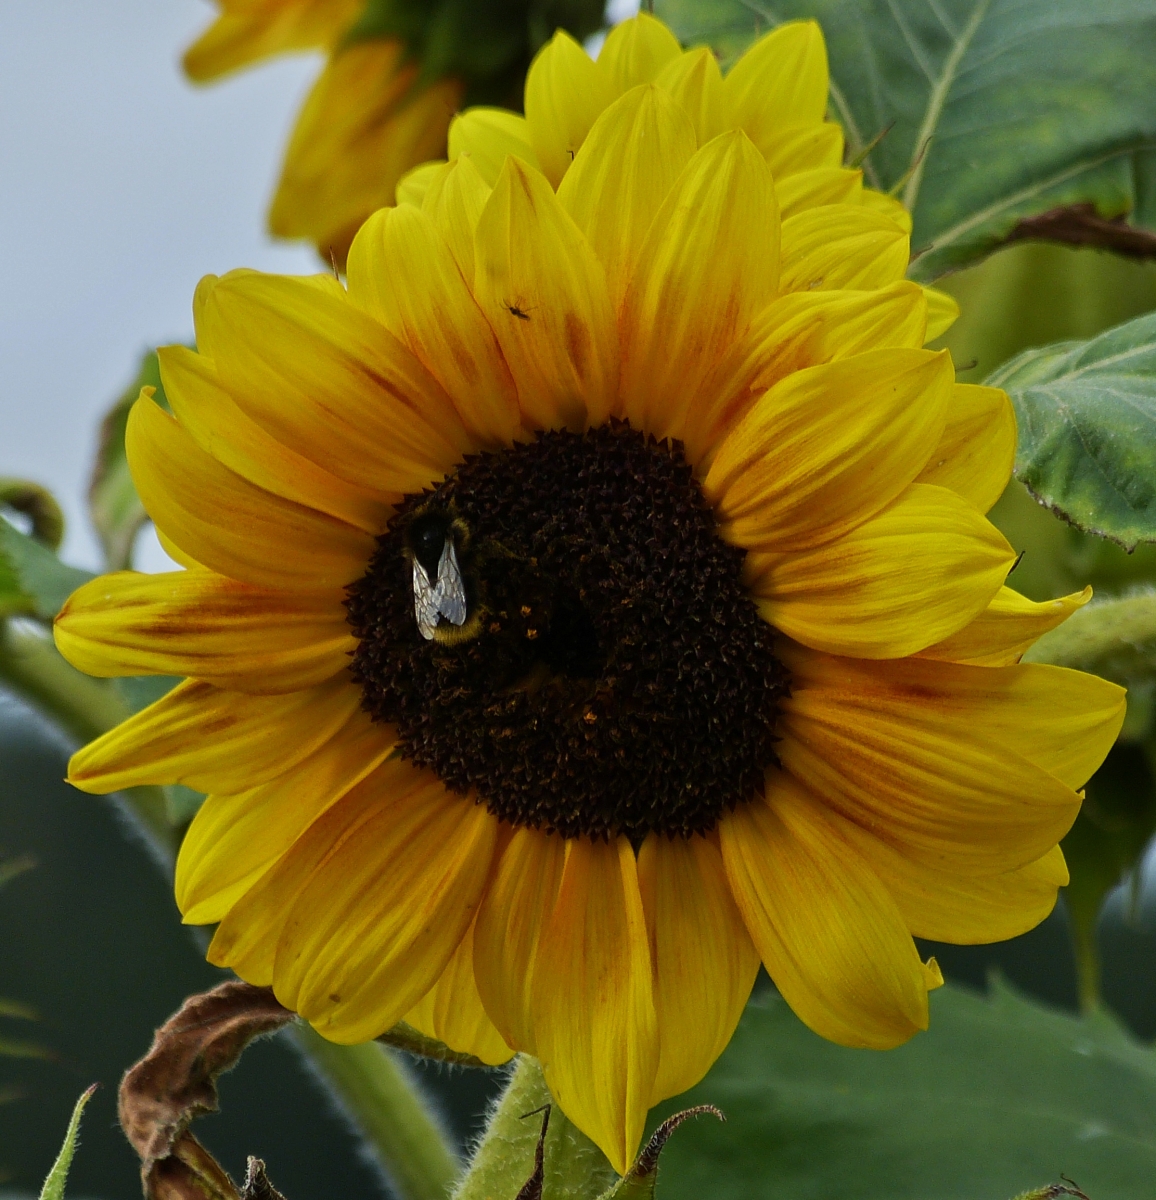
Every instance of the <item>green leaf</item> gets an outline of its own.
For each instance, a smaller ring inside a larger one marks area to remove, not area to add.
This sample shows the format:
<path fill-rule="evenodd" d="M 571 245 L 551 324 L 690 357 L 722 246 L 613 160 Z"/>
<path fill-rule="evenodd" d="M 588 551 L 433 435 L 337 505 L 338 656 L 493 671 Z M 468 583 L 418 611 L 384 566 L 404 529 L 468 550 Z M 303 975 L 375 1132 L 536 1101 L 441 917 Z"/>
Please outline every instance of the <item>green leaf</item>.
<path fill-rule="evenodd" d="M 0 517 L 0 615 L 33 615 L 44 620 L 52 620 L 71 592 L 94 577 L 92 573 L 63 564 L 53 551 L 31 537 L 22 533 L 4 519 Z"/>
<path fill-rule="evenodd" d="M 1135 594 L 1104 601 L 1096 601 L 1072 614 L 1064 624 L 1044 635 L 1024 655 L 1024 661 L 1055 664 L 1098 674 L 1125 686 L 1150 679 L 1156 674 L 1156 591 L 1146 589 Z"/>
<path fill-rule="evenodd" d="M 998 1200 L 1067 1176 L 1100 1200 L 1150 1200 L 1156 1171 L 1156 1054 L 1134 1042 L 1106 1015 L 1080 1019 L 1044 1009 L 997 983 L 988 999 L 949 985 L 931 995 L 931 1029 L 894 1051 L 851 1050 L 826 1042 L 805 1028 L 777 996 L 750 1005 L 731 1044 L 701 1084 L 651 1114 L 654 1121 L 692 1103 L 715 1103 L 726 1115 L 727 1123 L 688 1122 L 665 1150 L 659 1186 L 660 1200 L 746 1200 L 757 1195 L 797 1200 Z"/>
<path fill-rule="evenodd" d="M 990 376 L 987 383 L 1006 389 L 1015 404 L 1019 428 L 1016 475 L 1036 498 L 1074 526 L 1132 549 L 1140 542 L 1156 541 L 1156 313 L 1120 325 L 1086 342 L 1065 342 L 1023 353 Z"/>
<path fill-rule="evenodd" d="M 66 1182 L 77 1142 L 81 1117 L 85 1107 L 95 1091 L 97 1085 L 93 1084 L 79 1098 L 74 1108 L 61 1150 L 43 1185 L 40 1195 L 40 1200 L 63 1200 Z"/>
<path fill-rule="evenodd" d="M 150 351 L 143 356 L 136 378 L 108 412 L 101 423 L 99 444 L 90 482 L 88 497 L 90 514 L 103 548 L 107 568 L 112 571 L 127 569 L 131 564 L 134 541 L 147 516 L 132 481 L 125 450 L 125 431 L 129 412 L 144 386 L 156 388 L 155 399 L 167 407 L 156 352 Z"/>
<path fill-rule="evenodd" d="M 0 477 L 0 507 L 8 507 L 25 515 L 31 522 L 30 536 L 53 550 L 58 548 L 62 540 L 64 531 L 64 516 L 59 504 L 49 490 L 32 481 L 8 477 Z"/>
<path fill-rule="evenodd" d="M 1007 240 L 1030 233 L 1116 247 L 1134 253 L 1156 253 L 1156 236 L 1112 221 L 1140 207 L 1144 221 L 1152 217 L 1150 149 L 1156 141 L 1151 97 L 1156 86 L 1156 10 L 1145 0 L 895 0 L 657 0 L 656 9 L 686 44 L 709 43 L 730 60 L 759 34 L 785 20 L 812 17 L 822 23 L 832 70 L 831 115 L 844 126 L 851 159 L 890 125 L 889 132 L 865 160 L 866 182 L 882 190 L 895 190 L 914 216 L 912 276 L 926 282 L 976 259 Z M 1050 229 L 1019 225 L 1049 213 Z"/>

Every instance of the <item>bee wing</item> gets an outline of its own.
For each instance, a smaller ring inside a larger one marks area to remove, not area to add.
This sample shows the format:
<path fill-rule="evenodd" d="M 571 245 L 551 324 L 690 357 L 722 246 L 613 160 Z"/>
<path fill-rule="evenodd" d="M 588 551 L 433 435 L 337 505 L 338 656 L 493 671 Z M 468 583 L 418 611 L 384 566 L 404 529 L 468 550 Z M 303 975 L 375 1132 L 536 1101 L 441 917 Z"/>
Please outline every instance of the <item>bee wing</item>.
<path fill-rule="evenodd" d="M 413 583 L 415 616 L 421 635 L 427 640 L 433 639 L 439 616 L 438 589 L 431 583 L 425 570 L 415 557 L 413 561 Z"/>
<path fill-rule="evenodd" d="M 452 540 L 448 537 L 444 544 L 438 567 L 437 583 L 433 593 L 437 612 L 455 626 L 460 626 L 465 623 L 467 614 L 467 605 L 464 585 Z"/>

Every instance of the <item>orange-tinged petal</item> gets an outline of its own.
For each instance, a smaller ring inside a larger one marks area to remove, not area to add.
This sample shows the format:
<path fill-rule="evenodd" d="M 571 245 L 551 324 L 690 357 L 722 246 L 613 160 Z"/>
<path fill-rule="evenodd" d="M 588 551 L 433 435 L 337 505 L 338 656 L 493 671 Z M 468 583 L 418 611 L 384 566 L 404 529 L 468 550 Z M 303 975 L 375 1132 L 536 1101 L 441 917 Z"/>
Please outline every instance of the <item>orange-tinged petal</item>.
<path fill-rule="evenodd" d="M 1001 496 L 1010 480 L 1015 458 L 1017 431 L 1015 412 L 1008 395 L 1000 389 L 968 384 L 955 384 L 942 438 L 919 477 L 920 481 L 950 488 L 973 503 L 981 512 L 987 512 Z"/>
<path fill-rule="evenodd" d="M 450 398 L 416 357 L 374 319 L 347 298 L 288 277 L 236 271 L 216 283 L 207 300 L 204 319 L 212 331 L 212 352 L 221 380 L 242 410 L 281 442 L 352 484 L 394 492 L 414 492 L 441 478 L 472 445 Z"/>
<path fill-rule="evenodd" d="M 259 694 L 295 691 L 318 684 L 346 669 L 355 641 L 345 616 L 342 593 L 298 593 L 254 587 L 203 570 L 149 575 L 128 571 L 100 576 L 73 593 L 57 616 L 54 629 L 57 648 L 75 666 L 93 676 L 144 675 L 196 676 L 220 687 Z"/>
<path fill-rule="evenodd" d="M 877 291 L 796 292 L 782 295 L 756 316 L 746 334 L 733 346 L 708 375 L 687 407 L 686 424 L 678 435 L 684 439 L 689 456 L 703 474 L 709 469 L 719 444 L 756 403 L 761 394 L 792 373 L 871 350 L 893 347 L 921 348 L 925 339 L 926 305 L 920 286 L 901 280 Z"/>
<path fill-rule="evenodd" d="M 651 959 L 633 849 L 626 837 L 607 844 L 582 838 L 566 842 L 566 858 L 556 905 L 541 939 L 533 984 L 534 1030 L 536 1049 L 552 1094 L 571 1121 L 597 1144 L 617 1171 L 624 1175 L 634 1157 L 643 1130 L 658 1062 L 658 1034 L 654 1004 Z"/>
<path fill-rule="evenodd" d="M 897 658 L 916 652 L 956 632 L 987 607 L 1001 586 L 1016 557 L 1003 535 L 973 507 L 948 490 L 915 483 L 893 505 L 835 541 L 808 550 L 754 555 L 747 568 L 759 574 L 753 585 L 760 613 L 777 629 L 805 645 L 834 654 L 849 654 L 870 659 Z"/>
<path fill-rule="evenodd" d="M 792 695 L 783 703 L 778 750 L 783 766 L 838 811 L 915 860 L 961 874 L 993 875 L 1035 862 L 1063 838 L 1079 810 L 1080 797 L 1074 790 L 1108 752 L 1123 716 L 1123 692 L 1095 678 L 1071 672 L 1065 677 L 1031 675 L 1032 667 L 976 667 L 919 660 L 863 661 L 782 647 L 792 675 Z"/>
<path fill-rule="evenodd" d="M 622 368 L 620 385 L 622 412 L 633 423 L 660 438 L 679 426 L 690 393 L 775 294 L 778 270 L 778 235 L 773 182 L 768 168 L 744 134 L 737 132 L 723 134 L 695 153 L 659 209 L 640 252 L 621 307 Z"/>
<path fill-rule="evenodd" d="M 780 287 L 784 291 L 848 288 L 878 288 L 902 278 L 906 270 L 909 256 L 909 235 L 890 218 L 864 206 L 833 204 L 804 210 L 785 220 L 782 227 L 782 258 Z"/>
<path fill-rule="evenodd" d="M 475 295 L 497 337 L 517 386 L 522 412 L 531 424 L 544 428 L 568 427 L 577 431 L 603 422 L 610 413 L 617 381 L 618 355 L 616 330 L 603 267 L 543 176 L 510 157 L 478 222 L 475 247 Z"/>
<path fill-rule="evenodd" d="M 677 39 L 667 26 L 648 13 L 640 12 L 637 16 L 618 23 L 608 33 L 597 60 L 597 71 L 607 90 L 607 99 L 611 100 L 637 85 L 653 82 L 665 67 L 682 55 L 681 47 Z"/>
<path fill-rule="evenodd" d="M 366 827 L 374 828 L 402 809 L 398 807 L 413 798 L 415 810 L 419 812 L 442 794 L 434 776 L 397 757 L 389 757 L 318 817 L 299 835 L 285 854 L 235 903 L 220 925 L 207 952 L 208 961 L 231 968 L 244 979 L 259 986 L 271 986 L 279 944 L 289 916 L 298 897 L 339 842 L 356 837 Z"/>
<path fill-rule="evenodd" d="M 1018 936 L 1035 927 L 1052 912 L 1059 888 L 1070 881 L 1059 845 L 1038 860 L 1016 870 L 980 877 L 961 875 L 911 859 L 855 824 L 829 813 L 828 818 L 854 844 L 885 885 L 898 906 L 906 925 L 914 936 L 954 944 L 985 944 Z"/>
<path fill-rule="evenodd" d="M 529 139 L 542 170 L 555 188 L 564 177 L 595 121 L 611 96 L 593 61 L 578 42 L 563 29 L 558 29 L 551 40 L 538 52 L 527 74 L 525 88 L 525 108 Z"/>
<path fill-rule="evenodd" d="M 423 211 L 432 218 L 446 241 L 465 280 L 471 285 L 474 278 L 474 242 L 477 223 L 492 190 L 469 156 L 461 156 L 446 165 L 432 178 L 422 203 Z"/>
<path fill-rule="evenodd" d="M 337 477 L 281 443 L 244 413 L 224 388 L 212 360 L 184 346 L 161 347 L 157 351 L 166 398 L 181 426 L 202 449 L 234 472 L 268 492 L 321 511 L 376 536 L 385 527 L 392 510 L 391 499 L 376 488 L 373 494 Z"/>
<path fill-rule="evenodd" d="M 508 1061 L 514 1053 L 487 1015 L 480 998 L 474 976 L 473 930 L 471 929 L 462 939 L 441 976 L 430 990 L 404 1018 L 405 1022 L 427 1036 L 437 1039 L 454 1051 L 472 1054 L 488 1065 L 495 1066 Z"/>
<path fill-rule="evenodd" d="M 843 1045 L 881 1049 L 897 1046 L 928 1025 L 927 986 L 919 956 L 894 900 L 859 852 L 824 819 L 821 809 L 796 782 L 777 772 L 769 782 L 768 796 L 739 806 L 720 821 L 719 834 L 728 880 L 752 939 L 773 981 L 797 1015 L 818 1034 Z"/>
<path fill-rule="evenodd" d="M 558 200 L 580 228 L 605 269 L 612 304 L 617 311 L 653 218 L 697 147 L 689 119 L 666 93 L 652 84 L 630 90 L 601 114 L 558 190 Z"/>
<path fill-rule="evenodd" d="M 330 740 L 360 706 L 361 692 L 344 678 L 309 689 L 285 694 L 258 696 L 219 689 L 199 680 L 186 680 L 161 698 L 72 755 L 67 780 L 82 791 L 103 794 L 142 784 L 183 784 L 203 792 L 239 793 L 274 779 L 297 766 Z"/>
<path fill-rule="evenodd" d="M 319 817 L 281 864 L 291 876 L 298 845 L 307 861 L 318 845 L 325 848 L 295 897 L 284 896 L 289 905 L 277 949 L 272 987 L 279 1000 L 308 1020 L 328 1039 L 349 1044 L 370 1039 L 402 1019 L 438 980 L 471 924 L 490 868 L 498 821 L 472 799 L 449 795 L 436 779 L 398 799 L 394 783 L 379 770 Z M 281 865 L 254 889 L 276 891 Z"/>
<path fill-rule="evenodd" d="M 493 874 L 481 904 L 474 933 L 476 978 L 479 991 L 488 1014 L 511 1046 L 533 1054 L 532 989 L 542 932 L 554 908 L 562 876 L 566 844 L 560 836 L 524 827 L 515 829 L 497 856 Z"/>
<path fill-rule="evenodd" d="M 759 958 L 730 892 L 716 840 L 707 837 L 671 838 L 652 833 L 645 839 L 638 856 L 638 875 L 655 965 L 654 1000 L 659 1028 L 659 1061 L 651 1103 L 682 1093 L 700 1080 L 729 1043 L 749 996 L 759 967 Z"/>
<path fill-rule="evenodd" d="M 725 130 L 725 117 L 722 78 L 717 59 L 708 47 L 700 47 L 684 53 L 666 63 L 655 79 L 655 83 L 669 93 L 690 119 L 699 146 L 703 145 Z"/>
<path fill-rule="evenodd" d="M 958 632 L 919 652 L 918 657 L 937 660 L 988 666 L 1005 666 L 1017 663 L 1023 654 L 1040 636 L 1059 625 L 1091 599 L 1092 589 L 1089 585 L 1082 592 L 1049 601 L 1034 602 L 1004 585 L 986 609 Z"/>
<path fill-rule="evenodd" d="M 714 505 L 727 539 L 746 548 L 772 548 L 777 552 L 804 549 L 841 537 L 878 514 L 904 491 L 918 473 L 941 434 L 954 374 L 947 354 L 888 347 L 789 374 L 761 398 L 717 450 L 703 485 L 704 496 Z"/>
<path fill-rule="evenodd" d="M 513 156 L 539 172 L 542 168 L 531 143 L 529 127 L 525 117 L 499 108 L 475 107 L 458 114 L 451 122 L 448 133 L 448 156 L 451 161 L 462 155 L 468 156 L 486 183 L 492 187 L 496 182 L 508 156 Z"/>
<path fill-rule="evenodd" d="M 176 866 L 175 885 L 176 899 L 186 924 L 219 923 L 243 895 L 279 860 L 321 813 L 381 764 L 396 744 L 393 729 L 375 722 L 359 707 L 330 738 L 296 766 L 268 782 L 238 794 L 211 795 L 203 803 L 183 839 Z"/>
<path fill-rule="evenodd" d="M 724 81 L 724 94 L 731 123 L 743 129 L 761 151 L 772 144 L 775 136 L 786 125 L 823 122 L 828 100 L 828 68 L 825 44 L 819 25 L 813 21 L 786 23 L 771 31 L 752 45 L 733 66 Z"/>
<path fill-rule="evenodd" d="M 788 175 L 776 181 L 776 193 L 782 218 L 785 219 L 808 208 L 834 204 L 857 204 L 862 192 L 862 171 L 840 167 L 821 167 Z"/>
<path fill-rule="evenodd" d="M 452 399 L 463 424 L 477 446 L 496 450 L 512 441 L 521 427 L 516 389 L 492 331 L 433 219 L 417 208 L 408 206 L 379 210 L 364 224 L 351 248 L 348 267 L 349 297 L 377 318 L 404 345 L 413 352 Z"/>
<path fill-rule="evenodd" d="M 255 585 L 330 592 L 361 576 L 375 546 L 372 536 L 330 516 L 261 490 L 209 457 L 151 397 L 143 396 L 130 411 L 126 432 L 126 451 L 135 484 L 145 508 L 154 521 L 176 544 L 212 570 Z"/>

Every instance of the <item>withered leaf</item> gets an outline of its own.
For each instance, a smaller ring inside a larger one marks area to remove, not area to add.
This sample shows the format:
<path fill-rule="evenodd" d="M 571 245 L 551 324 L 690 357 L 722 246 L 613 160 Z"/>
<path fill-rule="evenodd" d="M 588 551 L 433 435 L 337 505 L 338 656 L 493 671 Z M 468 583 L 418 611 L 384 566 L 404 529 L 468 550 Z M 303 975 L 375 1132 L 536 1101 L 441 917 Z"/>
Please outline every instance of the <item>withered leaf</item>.
<path fill-rule="evenodd" d="M 151 1200 L 274 1200 L 276 1194 L 269 1185 L 259 1160 L 250 1160 L 250 1181 L 259 1190 L 241 1195 L 231 1179 L 187 1129 L 194 1117 L 218 1110 L 216 1077 L 233 1066 L 246 1046 L 256 1037 L 274 1032 L 294 1020 L 294 1014 L 280 1005 L 270 991 L 237 981 L 224 983 L 209 991 L 189 998 L 175 1015 L 157 1030 L 149 1053 L 126 1073 L 119 1089 L 119 1114 L 122 1128 L 141 1159 L 144 1193 Z"/>

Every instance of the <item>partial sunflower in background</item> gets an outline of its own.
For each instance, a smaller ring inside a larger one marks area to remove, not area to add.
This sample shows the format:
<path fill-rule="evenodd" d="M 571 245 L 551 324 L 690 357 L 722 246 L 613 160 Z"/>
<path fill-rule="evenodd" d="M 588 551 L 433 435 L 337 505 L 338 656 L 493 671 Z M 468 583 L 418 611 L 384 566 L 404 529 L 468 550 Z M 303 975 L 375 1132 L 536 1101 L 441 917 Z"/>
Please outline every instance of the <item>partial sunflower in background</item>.
<path fill-rule="evenodd" d="M 1004 392 L 956 383 L 949 355 L 921 348 L 951 320 L 951 303 L 903 278 L 909 255 L 906 214 L 840 165 L 841 133 L 824 120 L 828 81 L 823 37 L 812 22 L 783 26 L 754 45 L 724 79 L 708 50 L 683 51 L 662 24 L 643 16 L 612 31 L 596 64 L 562 34 L 537 57 L 526 83 L 526 118 L 491 109 L 465 113 L 450 130 L 450 162 L 420 168 L 356 236 L 347 281 L 238 272 L 203 281 L 195 300 L 197 348 L 160 351 L 169 414 L 144 393 L 129 418 L 128 452 L 138 490 L 183 572 L 109 575 L 77 591 L 57 620 L 57 645 L 72 663 L 95 674 L 180 673 L 188 682 L 73 757 L 70 780 L 91 792 L 178 781 L 210 794 L 181 847 L 176 891 L 186 922 L 219 923 L 208 957 L 275 995 L 337 1042 L 368 1040 L 399 1020 L 494 1064 L 519 1049 L 538 1056 L 559 1106 L 625 1171 L 651 1105 L 696 1083 L 730 1040 L 761 961 L 798 1016 L 823 1036 L 850 1046 L 892 1047 L 928 1025 L 928 994 L 942 979 L 911 938 L 984 942 L 1023 933 L 1049 913 L 1067 872 L 1058 846 L 1123 719 L 1123 691 L 1095 677 L 1017 659 L 1088 596 L 1032 604 L 1004 585 L 1015 552 L 984 516 L 1009 481 L 1015 422 Z"/>
<path fill-rule="evenodd" d="M 216 0 L 220 16 L 185 53 L 184 66 L 190 80 L 205 83 L 264 59 L 286 53 L 320 49 L 328 60 L 298 115 L 269 214 L 269 228 L 276 237 L 312 240 L 322 257 L 343 266 L 354 234 L 371 212 L 393 202 L 397 180 L 413 166 L 445 153 L 449 120 L 462 103 L 516 103 L 530 58 L 557 26 L 584 37 L 601 27 L 603 5 L 597 0 L 485 0 L 463 5 L 459 0 Z"/>

